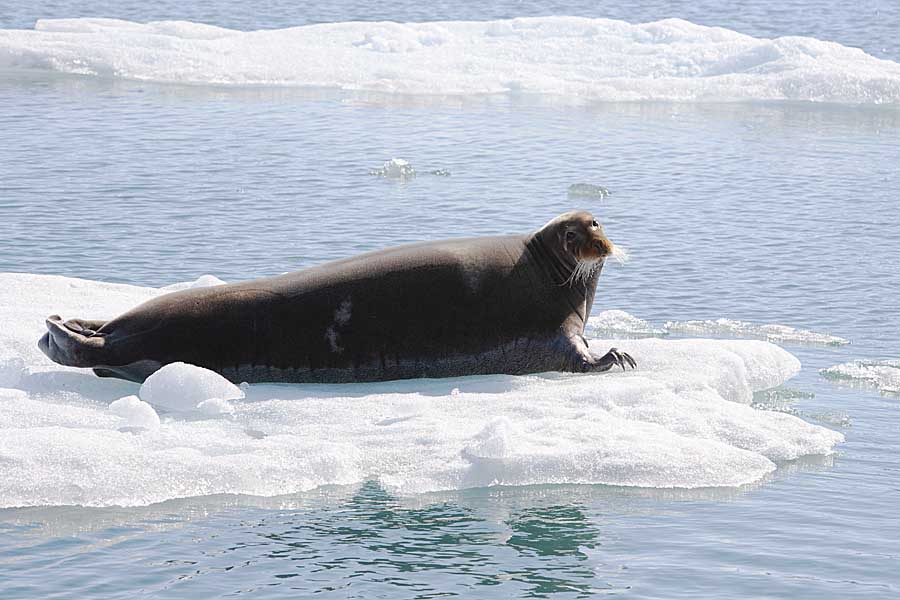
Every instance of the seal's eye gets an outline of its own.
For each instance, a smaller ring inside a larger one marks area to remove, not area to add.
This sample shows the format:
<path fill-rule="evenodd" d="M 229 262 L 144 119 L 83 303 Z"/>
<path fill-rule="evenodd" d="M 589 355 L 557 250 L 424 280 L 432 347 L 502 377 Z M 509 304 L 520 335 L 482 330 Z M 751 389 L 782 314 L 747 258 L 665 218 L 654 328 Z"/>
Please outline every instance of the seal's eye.
<path fill-rule="evenodd" d="M 575 241 L 574 240 L 576 236 L 576 235 L 574 231 L 567 231 L 565 235 L 565 238 L 567 242 Z"/>
<path fill-rule="evenodd" d="M 592 226 L 592 227 L 596 228 L 600 226 L 596 220 L 593 220 L 591 224 Z"/>

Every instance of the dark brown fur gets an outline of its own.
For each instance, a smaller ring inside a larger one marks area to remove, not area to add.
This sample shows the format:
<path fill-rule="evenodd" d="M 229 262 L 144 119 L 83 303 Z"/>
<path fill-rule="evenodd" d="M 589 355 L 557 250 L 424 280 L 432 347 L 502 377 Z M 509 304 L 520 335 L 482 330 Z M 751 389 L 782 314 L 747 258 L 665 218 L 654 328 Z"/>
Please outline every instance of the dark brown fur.
<path fill-rule="evenodd" d="M 150 300 L 108 322 L 50 319 L 39 347 L 57 363 L 94 369 L 97 374 L 141 381 L 165 364 L 182 361 L 211 369 L 236 382 L 350 382 L 495 373 L 519 374 L 549 371 L 588 371 L 635 364 L 628 356 L 614 349 L 602 356 L 591 353 L 583 336 L 603 260 L 613 247 L 589 213 L 563 214 L 533 234 L 438 241 L 397 247 L 329 263 L 285 275 L 208 288 L 179 291 Z M 597 270 L 583 282 L 570 280 L 577 260 L 599 260 Z"/>

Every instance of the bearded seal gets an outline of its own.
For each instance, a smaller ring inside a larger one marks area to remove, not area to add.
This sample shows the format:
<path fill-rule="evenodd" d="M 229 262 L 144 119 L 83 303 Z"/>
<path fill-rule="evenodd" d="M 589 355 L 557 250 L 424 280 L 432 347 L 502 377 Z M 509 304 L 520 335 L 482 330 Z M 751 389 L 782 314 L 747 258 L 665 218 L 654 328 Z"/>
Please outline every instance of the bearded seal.
<path fill-rule="evenodd" d="M 93 368 L 95 374 L 141 382 L 164 365 L 180 361 L 208 368 L 235 382 L 365 382 L 424 377 L 431 378 L 486 374 L 524 374 L 553 371 L 586 372 L 637 366 L 631 356 L 614 348 L 603 354 L 593 353 L 583 335 L 602 267 L 615 248 L 590 212 L 570 212 L 557 217 L 531 234 L 432 241 L 381 250 L 277 276 L 212 287 L 178 291 L 154 298 L 109 321 L 62 320 L 57 314 L 46 319 L 47 332 L 38 343 L 43 353 L 62 365 Z"/>

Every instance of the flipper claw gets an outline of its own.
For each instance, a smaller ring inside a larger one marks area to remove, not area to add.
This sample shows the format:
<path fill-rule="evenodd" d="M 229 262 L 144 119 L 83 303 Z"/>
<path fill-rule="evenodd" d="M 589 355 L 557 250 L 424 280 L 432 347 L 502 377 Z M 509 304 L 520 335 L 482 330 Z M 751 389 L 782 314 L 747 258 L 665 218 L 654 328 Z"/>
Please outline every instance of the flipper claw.
<path fill-rule="evenodd" d="M 620 366 L 626 372 L 627 367 L 636 368 L 636 361 L 627 353 L 620 351 L 616 348 L 612 348 L 604 355 L 595 361 L 595 369 L 602 371 L 606 371 L 615 366 Z"/>

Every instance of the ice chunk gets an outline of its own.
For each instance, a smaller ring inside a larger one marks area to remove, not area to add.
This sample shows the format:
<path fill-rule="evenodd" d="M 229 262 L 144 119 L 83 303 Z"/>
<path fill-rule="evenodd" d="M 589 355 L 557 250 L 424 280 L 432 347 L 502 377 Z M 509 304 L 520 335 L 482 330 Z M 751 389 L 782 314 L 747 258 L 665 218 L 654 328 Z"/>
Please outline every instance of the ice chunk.
<path fill-rule="evenodd" d="M 759 409 L 766 410 L 773 410 L 797 415 L 801 414 L 794 407 L 794 402 L 799 399 L 810 399 L 815 397 L 814 393 L 782 387 L 772 389 L 754 392 L 752 406 Z"/>
<path fill-rule="evenodd" d="M 802 416 L 807 416 L 811 419 L 837 427 L 844 428 L 852 427 L 852 418 L 845 413 L 830 411 L 824 412 L 811 413 Z"/>
<path fill-rule="evenodd" d="M 900 395 L 900 360 L 858 360 L 833 366 L 819 371 L 823 376 L 838 382 L 876 387 L 883 394 L 892 395 Z"/>
<path fill-rule="evenodd" d="M 788 326 L 776 324 L 755 324 L 742 321 L 721 318 L 716 320 L 669 321 L 664 324 L 668 332 L 689 335 L 716 335 L 733 337 L 761 339 L 778 343 L 789 343 L 807 345 L 823 345 L 836 346 L 850 344 L 848 340 L 835 336 L 795 328 Z"/>
<path fill-rule="evenodd" d="M 567 192 L 569 197 L 599 198 L 600 199 L 608 197 L 610 193 L 608 189 L 602 186 L 585 183 L 577 183 L 569 186 Z"/>
<path fill-rule="evenodd" d="M 186 411 L 196 409 L 202 403 L 211 399 L 226 400 L 244 398 L 244 392 L 222 376 L 208 369 L 180 362 L 166 365 L 148 377 L 141 387 L 139 395 L 142 400 L 152 405 L 174 411 Z"/>
<path fill-rule="evenodd" d="M 140 400 L 137 396 L 132 395 L 118 399 L 109 405 L 109 411 L 123 419 L 123 426 L 127 428 L 152 429 L 157 429 L 160 425 L 160 419 L 156 412 L 150 404 Z"/>
<path fill-rule="evenodd" d="M 622 310 L 607 310 L 589 318 L 585 328 L 586 335 L 602 337 L 611 335 L 624 336 L 629 338 L 660 337 L 669 334 L 666 330 L 655 326 Z"/>
<path fill-rule="evenodd" d="M 415 178 L 416 172 L 408 161 L 398 158 L 392 158 L 384 163 L 381 168 L 373 169 L 369 170 L 370 175 L 401 181 L 403 181 Z"/>

